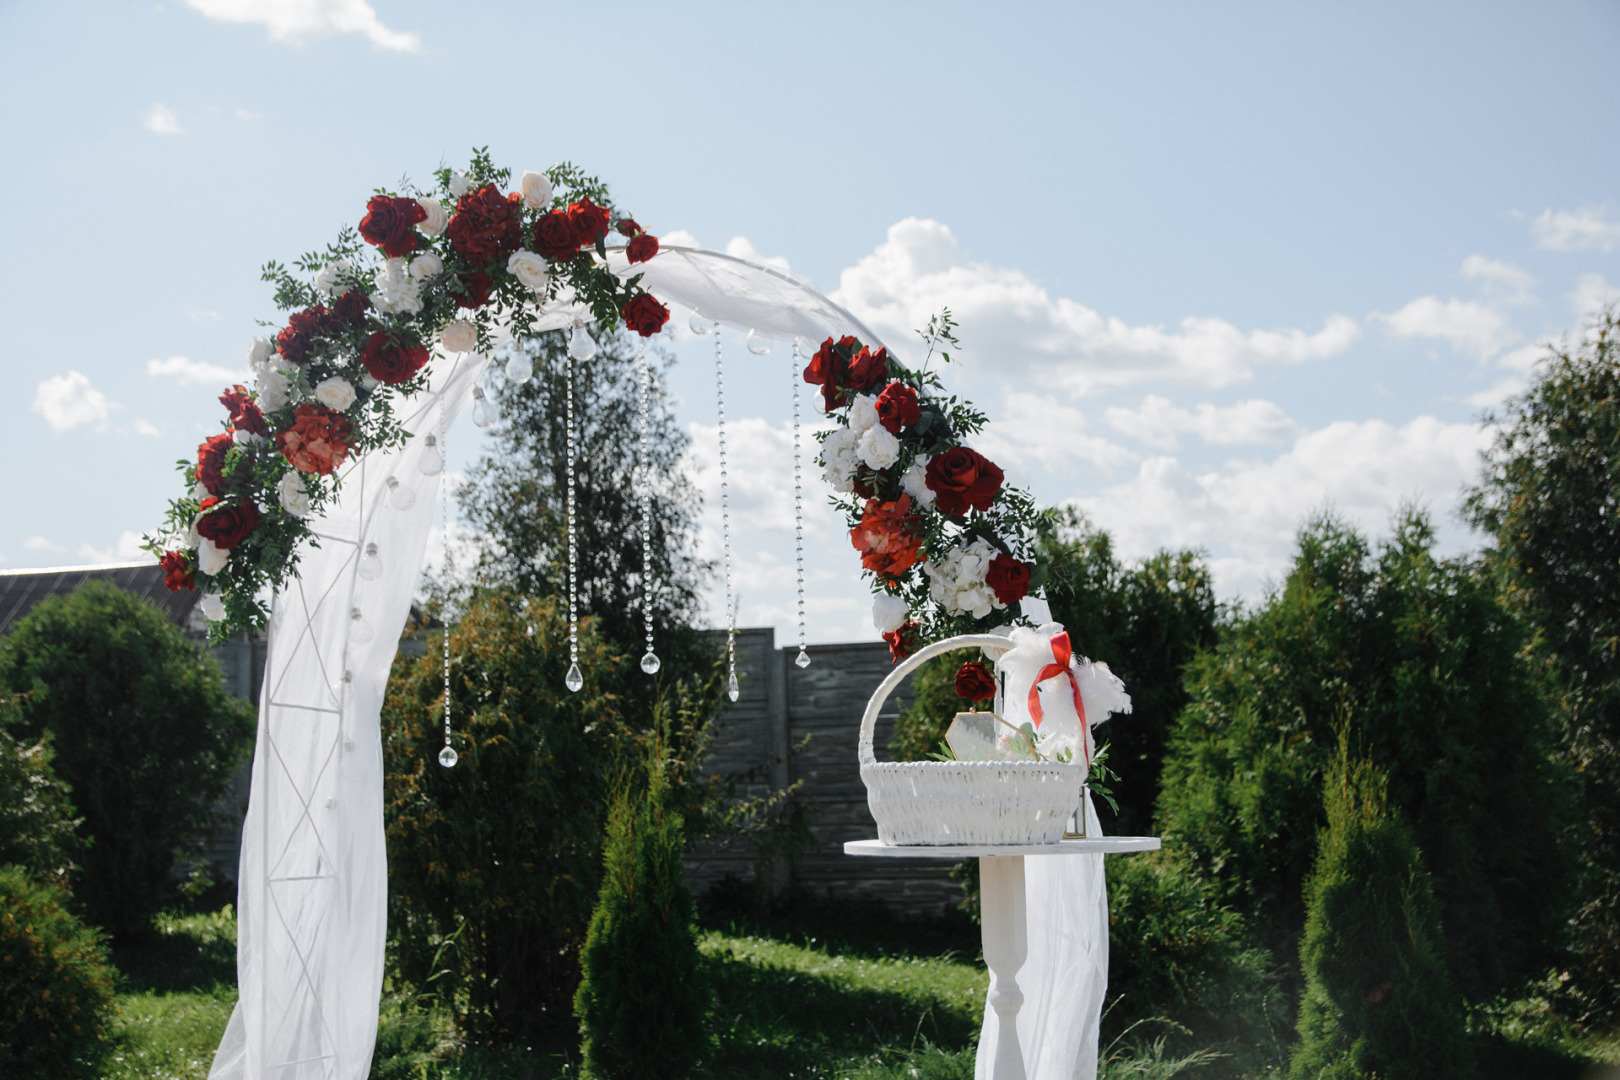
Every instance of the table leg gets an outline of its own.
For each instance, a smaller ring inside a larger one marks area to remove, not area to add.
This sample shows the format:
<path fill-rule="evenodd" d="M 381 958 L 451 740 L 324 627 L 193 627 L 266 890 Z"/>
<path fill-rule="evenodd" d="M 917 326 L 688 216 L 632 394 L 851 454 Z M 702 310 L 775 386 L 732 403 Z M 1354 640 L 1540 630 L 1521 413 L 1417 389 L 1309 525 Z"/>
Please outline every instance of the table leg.
<path fill-rule="evenodd" d="M 1025 1080 L 1025 1068 L 1017 1032 L 1016 1019 L 1024 997 L 1015 976 L 1026 960 L 1028 947 L 1023 856 L 980 856 L 981 918 L 983 950 L 992 979 L 989 1001 L 999 1020 L 997 1050 L 992 1073 L 994 1080 Z"/>

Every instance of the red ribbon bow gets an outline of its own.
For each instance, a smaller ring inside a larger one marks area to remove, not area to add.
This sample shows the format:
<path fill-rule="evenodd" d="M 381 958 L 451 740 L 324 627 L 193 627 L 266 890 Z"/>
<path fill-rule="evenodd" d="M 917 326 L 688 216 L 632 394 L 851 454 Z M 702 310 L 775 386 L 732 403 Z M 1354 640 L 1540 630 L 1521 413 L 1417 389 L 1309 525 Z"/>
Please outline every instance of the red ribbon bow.
<path fill-rule="evenodd" d="M 1031 686 L 1028 697 L 1028 709 L 1036 729 L 1040 726 L 1044 713 L 1039 694 L 1039 686 L 1046 680 L 1061 675 L 1067 675 L 1071 687 L 1075 709 L 1080 723 L 1080 739 L 1086 764 L 1089 772 L 1090 758 L 1086 714 L 1077 680 L 1071 667 L 1072 648 L 1068 634 L 1065 630 L 1054 635 L 1050 640 L 1054 661 L 1042 667 Z"/>

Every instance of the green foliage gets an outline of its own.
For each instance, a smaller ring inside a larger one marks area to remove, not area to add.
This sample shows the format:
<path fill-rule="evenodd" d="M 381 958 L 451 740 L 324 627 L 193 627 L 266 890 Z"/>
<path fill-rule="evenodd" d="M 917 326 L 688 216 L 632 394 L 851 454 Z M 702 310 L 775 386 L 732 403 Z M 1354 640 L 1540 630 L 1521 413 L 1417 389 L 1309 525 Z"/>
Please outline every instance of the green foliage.
<path fill-rule="evenodd" d="M 1327 825 L 1320 835 L 1316 863 L 1305 889 L 1307 917 L 1300 953 L 1306 982 L 1298 1023 L 1300 1039 L 1292 1054 L 1291 1080 L 1325 1078 L 1398 1080 L 1472 1076 L 1471 1054 L 1465 1041 L 1463 1005 L 1447 974 L 1439 909 L 1414 835 L 1389 804 L 1388 783 L 1381 771 L 1367 761 L 1353 760 L 1342 737 L 1337 758 L 1327 774 L 1324 795 Z"/>
<path fill-rule="evenodd" d="M 51 734 L 55 771 L 70 787 L 90 843 L 74 892 L 91 920 L 116 933 L 143 931 L 156 910 L 177 895 L 171 873 L 177 856 L 196 843 L 211 822 L 213 806 L 249 749 L 254 711 L 225 692 L 219 666 L 182 635 L 157 608 L 104 582 L 89 582 L 67 597 L 49 597 L 16 623 L 0 644 L 0 692 L 16 695 L 19 711 L 6 723 L 14 737 L 31 743 Z"/>
<path fill-rule="evenodd" d="M 1434 557 L 1432 532 L 1422 514 L 1407 510 L 1376 559 L 1356 532 L 1326 516 L 1303 529 L 1293 567 L 1283 587 L 1189 668 L 1190 701 L 1172 731 L 1158 807 L 1166 846 L 1184 851 L 1196 873 L 1216 887 L 1217 899 L 1246 914 L 1251 930 L 1279 956 L 1289 954 L 1304 921 L 1300 890 L 1312 861 L 1314 832 L 1324 820 L 1320 792 L 1342 726 L 1388 776 L 1390 799 L 1412 825 L 1426 853 L 1447 930 L 1447 963 L 1464 994 L 1477 1001 L 1542 970 L 1552 952 L 1563 901 L 1564 863 L 1548 839 L 1557 834 L 1566 803 L 1561 773 L 1549 762 L 1546 712 L 1520 654 L 1523 637 L 1478 566 Z"/>
<path fill-rule="evenodd" d="M 422 658 L 397 658 L 382 714 L 385 767 L 385 822 L 389 853 L 389 925 L 395 966 L 405 979 L 454 1007 L 458 1027 L 477 1042 L 517 1042 L 543 1049 L 572 1049 L 577 1031 L 572 1011 L 580 954 L 600 881 L 603 817 L 616 747 L 624 735 L 615 691 L 627 665 L 597 636 L 594 621 L 585 621 L 579 640 L 579 661 L 587 685 L 572 695 L 562 684 L 569 661 L 567 622 L 555 599 L 527 600 L 490 592 L 476 597 L 451 633 L 451 721 L 461 762 L 449 770 L 437 764 L 443 725 L 443 668 L 437 639 Z"/>
<path fill-rule="evenodd" d="M 1546 665 L 1556 708 L 1560 749 L 1578 776 L 1582 795 L 1580 827 L 1573 834 L 1584 868 L 1572 927 L 1578 990 L 1589 1021 L 1603 1018 L 1620 1006 L 1620 346 L 1620 316 L 1612 309 L 1599 316 L 1576 345 L 1550 349 L 1531 387 L 1507 404 L 1492 446 L 1481 483 L 1469 495 L 1466 513 L 1493 541 L 1486 555 L 1511 604 L 1536 627 L 1536 650 Z"/>
<path fill-rule="evenodd" d="M 115 1009 L 112 992 L 114 976 L 102 938 L 67 910 L 68 895 L 56 885 L 34 882 L 20 866 L 0 866 L 0 1075 L 20 1077 L 93 1077 L 106 1049 L 108 1027 Z"/>
<path fill-rule="evenodd" d="M 236 919 L 229 904 L 220 910 L 187 914 L 164 910 L 153 919 L 150 933 L 121 939 L 113 945 L 113 958 L 120 973 L 118 1000 L 119 1012 L 109 1054 L 100 1074 L 101 1080 L 204 1080 L 236 999 Z"/>
<path fill-rule="evenodd" d="M 683 821 L 672 805 L 664 768 L 661 738 L 654 738 L 644 750 L 642 768 L 619 779 L 608 815 L 601 890 L 582 954 L 582 977 L 574 1004 L 580 1023 L 586 1075 L 606 1080 L 646 1080 L 687 1077 L 709 1049 L 705 1025 L 709 994 L 702 976 L 695 932 L 696 906 L 682 879 Z"/>
<path fill-rule="evenodd" d="M 11 864 L 22 866 L 38 879 L 67 886 L 83 844 L 75 830 L 77 824 L 67 788 L 54 774 L 48 734 L 33 743 L 18 742 L 8 731 L 17 727 L 20 710 L 15 699 L 0 693 L 0 865 Z"/>

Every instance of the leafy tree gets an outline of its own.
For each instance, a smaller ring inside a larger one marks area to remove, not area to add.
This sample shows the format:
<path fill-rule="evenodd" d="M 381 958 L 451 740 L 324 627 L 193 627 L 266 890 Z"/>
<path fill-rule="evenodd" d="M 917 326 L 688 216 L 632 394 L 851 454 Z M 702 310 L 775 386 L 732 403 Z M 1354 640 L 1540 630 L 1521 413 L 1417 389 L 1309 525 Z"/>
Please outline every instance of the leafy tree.
<path fill-rule="evenodd" d="M 68 596 L 45 599 L 0 639 L 0 693 L 15 694 L 19 708 L 7 724 L 13 737 L 31 743 L 51 734 L 56 773 L 71 787 L 90 842 L 74 891 L 92 920 L 117 934 L 145 930 L 152 914 L 177 895 L 172 872 L 177 856 L 195 847 L 211 820 L 213 807 L 249 748 L 254 710 L 227 694 L 218 665 L 195 646 L 155 607 L 105 582 L 89 582 Z"/>
<path fill-rule="evenodd" d="M 39 880 L 67 886 L 84 845 L 75 830 L 77 825 L 67 787 L 54 774 L 48 734 L 35 743 L 18 742 L 8 731 L 17 726 L 20 709 L 15 698 L 0 693 L 0 864 L 20 865 Z"/>
<path fill-rule="evenodd" d="M 1190 702 L 1175 721 L 1158 808 L 1166 846 L 1181 849 L 1223 902 L 1238 908 L 1275 954 L 1286 954 L 1303 925 L 1302 891 L 1323 816 L 1320 792 L 1343 726 L 1387 777 L 1391 803 L 1411 822 L 1429 862 L 1444 919 L 1448 965 L 1464 994 L 1478 1001 L 1547 963 L 1562 911 L 1563 861 L 1546 839 L 1557 832 L 1567 802 L 1563 774 L 1550 763 L 1547 714 L 1520 653 L 1524 638 L 1478 565 L 1434 557 L 1432 531 L 1422 513 L 1407 509 L 1397 518 L 1394 535 L 1375 559 L 1363 538 L 1333 517 L 1318 517 L 1301 530 L 1294 565 L 1280 591 L 1228 630 L 1218 647 L 1200 656 L 1189 670 Z"/>
<path fill-rule="evenodd" d="M 1351 760 L 1345 740 L 1341 739 L 1338 757 L 1327 772 L 1324 798 L 1327 823 L 1319 837 L 1316 863 L 1305 889 L 1307 916 L 1301 951 L 1305 985 L 1290 1073 L 1292 1080 L 1365 1078 L 1427 1080 L 1432 1077 L 1464 1078 L 1473 1074 L 1471 1058 L 1464 1034 L 1463 1004 L 1448 975 L 1442 941 L 1440 911 L 1412 831 L 1389 804 L 1386 777 L 1371 763 Z"/>
<path fill-rule="evenodd" d="M 1553 692 L 1560 749 L 1580 780 L 1582 817 L 1574 835 L 1583 869 L 1572 939 L 1582 985 L 1597 1016 L 1620 1006 L 1620 346 L 1620 317 L 1613 308 L 1596 319 L 1578 343 L 1550 349 L 1531 387 L 1507 403 L 1502 416 L 1487 418 L 1499 425 L 1480 484 L 1468 495 L 1468 517 L 1492 538 L 1486 562 L 1496 572 L 1511 605 L 1531 622 Z"/>
<path fill-rule="evenodd" d="M 682 879 L 683 820 L 672 804 L 661 737 L 656 736 L 645 746 L 642 768 L 619 780 L 608 816 L 602 885 L 582 956 L 583 975 L 574 1004 L 580 1020 L 586 1074 L 605 1080 L 648 1080 L 687 1077 L 703 1056 L 709 1043 L 705 1028 L 708 1000 L 695 933 L 696 906 Z"/>

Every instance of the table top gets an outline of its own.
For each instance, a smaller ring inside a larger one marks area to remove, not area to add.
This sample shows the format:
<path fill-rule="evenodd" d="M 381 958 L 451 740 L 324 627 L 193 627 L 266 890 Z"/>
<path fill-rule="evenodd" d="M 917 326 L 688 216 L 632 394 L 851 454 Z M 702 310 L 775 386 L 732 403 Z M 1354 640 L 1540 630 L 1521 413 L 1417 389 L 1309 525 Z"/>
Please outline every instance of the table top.
<path fill-rule="evenodd" d="M 847 841 L 844 845 L 845 855 L 909 858 L 933 858 L 954 860 L 976 856 L 995 856 L 1113 854 L 1159 850 L 1161 843 L 1159 837 L 1130 837 L 1119 836 L 1069 840 L 1046 844 L 1008 845 L 983 845 L 899 846 L 887 844 L 878 839 Z"/>

